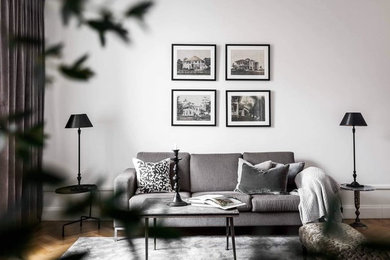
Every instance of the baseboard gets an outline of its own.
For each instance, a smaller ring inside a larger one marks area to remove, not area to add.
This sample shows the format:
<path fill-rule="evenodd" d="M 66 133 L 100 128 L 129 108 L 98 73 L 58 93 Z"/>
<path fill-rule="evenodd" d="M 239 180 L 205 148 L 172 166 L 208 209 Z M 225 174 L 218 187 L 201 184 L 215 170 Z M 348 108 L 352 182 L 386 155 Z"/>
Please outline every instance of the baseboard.
<path fill-rule="evenodd" d="M 373 219 L 390 218 L 390 205 L 361 205 L 359 210 L 360 212 L 360 216 L 358 216 L 362 219 Z M 356 217 L 355 212 L 356 208 L 352 205 L 344 205 L 343 208 L 344 212 L 343 213 L 344 218 L 350 219 L 354 219 Z"/>

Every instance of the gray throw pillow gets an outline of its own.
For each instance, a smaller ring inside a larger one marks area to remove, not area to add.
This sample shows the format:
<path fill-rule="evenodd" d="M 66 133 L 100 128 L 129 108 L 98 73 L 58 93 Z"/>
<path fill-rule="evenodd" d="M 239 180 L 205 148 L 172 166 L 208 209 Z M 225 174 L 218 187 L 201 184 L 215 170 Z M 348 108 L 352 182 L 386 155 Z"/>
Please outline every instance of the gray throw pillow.
<path fill-rule="evenodd" d="M 273 163 L 271 160 L 267 161 L 254 165 L 253 165 L 249 162 L 241 158 L 239 158 L 238 165 L 237 180 L 236 191 L 238 188 L 239 183 L 240 185 L 242 173 L 242 168 L 243 164 L 246 164 L 260 170 L 268 170 L 273 167 Z"/>
<path fill-rule="evenodd" d="M 170 168 L 170 158 L 165 159 L 159 162 L 145 162 L 136 158 L 133 158 L 133 163 L 135 167 L 136 171 L 137 179 L 137 184 L 138 188 L 137 189 L 136 194 L 143 193 L 166 192 L 172 192 L 172 189 L 169 176 Z"/>
<path fill-rule="evenodd" d="M 238 186 L 237 190 L 243 193 L 250 194 L 257 194 L 279 192 L 285 192 L 287 185 L 287 177 L 288 173 L 289 165 L 285 165 L 278 167 L 272 168 L 266 171 L 257 169 L 254 167 L 247 164 L 242 164 L 242 172 L 241 181 Z"/>
<path fill-rule="evenodd" d="M 295 179 L 296 175 L 304 169 L 305 163 L 306 162 L 296 162 L 298 163 L 293 163 L 287 164 L 290 166 L 288 171 L 287 190 L 289 192 L 297 188 L 295 183 Z M 279 163 L 273 162 L 273 167 L 280 167 L 285 165 L 281 163 Z"/>

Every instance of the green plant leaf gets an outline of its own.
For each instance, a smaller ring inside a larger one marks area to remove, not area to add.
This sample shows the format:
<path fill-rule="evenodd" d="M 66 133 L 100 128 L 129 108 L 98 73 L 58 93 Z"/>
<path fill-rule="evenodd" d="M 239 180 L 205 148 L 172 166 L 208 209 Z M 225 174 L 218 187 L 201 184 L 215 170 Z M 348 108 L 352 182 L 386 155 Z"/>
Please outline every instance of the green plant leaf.
<path fill-rule="evenodd" d="M 70 254 L 64 257 L 62 257 L 58 260 L 78 260 L 83 259 L 88 256 L 89 253 L 87 252 L 79 252 L 71 254 Z"/>
<path fill-rule="evenodd" d="M 57 185 L 63 182 L 64 180 L 64 174 L 60 174 L 58 170 L 45 169 L 41 169 L 35 168 L 24 172 L 24 180 L 30 183 L 41 183 L 53 185 Z"/>
<path fill-rule="evenodd" d="M 77 18 L 80 24 L 82 23 L 83 17 L 84 5 L 85 7 L 86 0 L 62 0 L 63 4 L 61 8 L 61 12 L 63 24 L 67 25 L 71 17 L 73 16 Z"/>
<path fill-rule="evenodd" d="M 47 57 L 50 56 L 57 57 L 61 57 L 63 47 L 63 43 L 59 43 L 48 47 L 45 52 L 45 56 Z"/>
<path fill-rule="evenodd" d="M 88 56 L 89 55 L 85 54 L 74 62 L 72 65 L 63 65 L 65 64 L 60 65 L 59 70 L 63 75 L 71 79 L 76 80 L 86 81 L 90 79 L 94 74 L 94 73 L 91 69 L 87 67 L 83 67 L 83 63 L 87 60 Z"/>
<path fill-rule="evenodd" d="M 48 137 L 44 135 L 43 128 L 43 124 L 38 124 L 34 126 L 31 126 L 33 127 L 27 129 L 23 132 L 17 132 L 15 135 L 17 140 L 15 140 L 21 144 L 19 145 L 23 145 L 37 147 L 43 147 L 44 141 L 44 139 Z"/>
<path fill-rule="evenodd" d="M 18 257 L 19 259 L 23 259 L 23 255 L 25 254 L 29 247 L 30 241 L 32 240 L 35 226 L 27 224 L 21 224 L 15 221 L 14 213 L 16 213 L 15 209 L 8 210 L 8 215 L 5 215 L 0 218 L 0 259 L 16 259 L 12 257 Z"/>
<path fill-rule="evenodd" d="M 100 41 L 102 46 L 105 46 L 106 42 L 106 33 L 108 32 L 112 32 L 125 42 L 128 43 L 130 40 L 128 36 L 128 32 L 123 26 L 121 23 L 117 23 L 113 21 L 113 17 L 109 11 L 106 10 L 102 12 L 102 16 L 100 19 L 90 20 L 87 21 L 87 25 L 98 33 Z"/>
<path fill-rule="evenodd" d="M 69 215 L 84 213 L 82 212 L 86 212 L 89 207 L 90 203 L 95 201 L 96 203 L 96 197 L 94 193 L 90 193 L 83 199 L 79 200 L 76 202 L 72 201 L 67 203 L 64 212 L 66 214 L 71 214 Z"/>
<path fill-rule="evenodd" d="M 35 37 L 25 36 L 11 36 L 10 39 L 9 43 L 11 47 L 14 47 L 22 45 L 23 46 L 33 47 L 37 46 L 41 46 L 44 42 L 43 40 Z"/>
<path fill-rule="evenodd" d="M 25 118 L 31 115 L 31 110 L 24 110 L 26 111 L 16 112 L 0 119 L 1 122 L 13 123 Z"/>
<path fill-rule="evenodd" d="M 150 236 L 153 237 L 165 239 L 178 239 L 181 237 L 181 233 L 176 229 L 166 227 L 159 225 L 155 226 L 157 227 L 151 227 L 150 230 Z"/>
<path fill-rule="evenodd" d="M 143 20 L 144 16 L 154 4 L 152 1 L 145 1 L 136 4 L 128 9 L 125 14 L 126 17 L 132 17 L 136 18 L 140 20 Z"/>

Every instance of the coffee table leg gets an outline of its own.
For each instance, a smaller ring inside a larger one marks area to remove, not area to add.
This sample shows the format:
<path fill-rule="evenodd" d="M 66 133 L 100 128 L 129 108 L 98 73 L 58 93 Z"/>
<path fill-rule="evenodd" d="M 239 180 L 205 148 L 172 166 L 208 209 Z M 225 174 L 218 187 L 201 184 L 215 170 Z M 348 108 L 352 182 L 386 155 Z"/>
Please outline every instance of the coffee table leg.
<path fill-rule="evenodd" d="M 148 260 L 148 234 L 149 218 L 145 218 L 145 260 Z"/>
<path fill-rule="evenodd" d="M 154 234 L 154 250 L 156 250 L 156 234 Z M 155 230 L 156 227 L 156 218 L 153 218 L 153 226 Z"/>
<path fill-rule="evenodd" d="M 233 250 L 234 259 L 236 260 L 236 254 L 235 239 L 234 225 L 233 221 L 233 217 L 230 217 L 230 228 L 232 240 L 232 244 Z"/>
<path fill-rule="evenodd" d="M 229 250 L 229 218 L 226 218 L 226 250 Z"/>

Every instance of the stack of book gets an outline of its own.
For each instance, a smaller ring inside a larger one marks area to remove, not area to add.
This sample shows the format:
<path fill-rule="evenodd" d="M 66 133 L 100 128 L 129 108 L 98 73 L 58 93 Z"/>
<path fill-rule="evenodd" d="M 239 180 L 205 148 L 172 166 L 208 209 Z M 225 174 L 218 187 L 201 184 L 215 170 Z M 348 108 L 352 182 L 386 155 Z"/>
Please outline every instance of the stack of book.
<path fill-rule="evenodd" d="M 222 195 L 204 195 L 200 196 L 192 197 L 188 199 L 188 203 L 189 203 L 194 206 L 213 207 L 224 209 L 224 210 L 236 208 L 240 206 L 244 206 L 247 204 L 235 198 L 229 197 Z"/>

